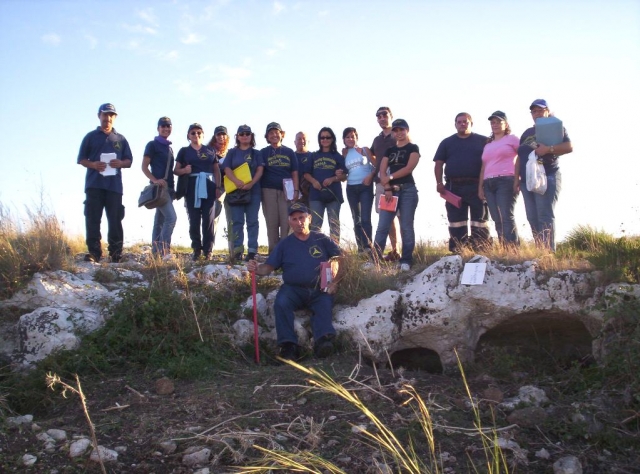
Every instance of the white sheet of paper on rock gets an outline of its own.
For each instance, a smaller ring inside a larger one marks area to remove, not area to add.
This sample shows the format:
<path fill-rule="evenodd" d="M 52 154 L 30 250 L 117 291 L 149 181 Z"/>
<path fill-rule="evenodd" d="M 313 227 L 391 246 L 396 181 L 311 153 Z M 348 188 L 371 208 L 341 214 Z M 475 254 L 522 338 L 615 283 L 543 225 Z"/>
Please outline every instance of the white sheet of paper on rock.
<path fill-rule="evenodd" d="M 464 267 L 461 279 L 461 284 L 466 285 L 479 285 L 483 284 L 485 274 L 486 270 L 486 263 L 466 263 Z"/>
<path fill-rule="evenodd" d="M 112 176 L 116 175 L 116 169 L 111 167 L 109 164 L 111 160 L 116 159 L 117 159 L 117 154 L 115 153 L 102 153 L 100 156 L 100 162 L 104 162 L 108 165 L 107 166 L 104 171 L 100 172 L 103 176 Z"/>

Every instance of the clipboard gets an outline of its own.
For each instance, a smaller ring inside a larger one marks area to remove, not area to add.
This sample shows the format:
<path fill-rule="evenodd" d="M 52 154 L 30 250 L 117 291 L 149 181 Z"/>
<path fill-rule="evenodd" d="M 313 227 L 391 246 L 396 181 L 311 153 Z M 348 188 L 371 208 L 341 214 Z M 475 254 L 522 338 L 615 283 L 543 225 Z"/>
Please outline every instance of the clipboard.
<path fill-rule="evenodd" d="M 440 194 L 441 197 L 454 206 L 458 208 L 460 208 L 462 203 L 462 198 L 459 196 L 452 193 L 448 190 L 444 189 L 446 190 L 444 192 Z"/>
<path fill-rule="evenodd" d="M 251 172 L 249 166 L 249 164 L 245 162 L 233 170 L 234 175 L 239 179 L 245 184 L 249 183 L 252 179 Z M 231 193 L 237 189 L 237 187 L 233 181 L 232 181 L 225 175 L 223 180 L 224 188 L 226 193 Z"/>

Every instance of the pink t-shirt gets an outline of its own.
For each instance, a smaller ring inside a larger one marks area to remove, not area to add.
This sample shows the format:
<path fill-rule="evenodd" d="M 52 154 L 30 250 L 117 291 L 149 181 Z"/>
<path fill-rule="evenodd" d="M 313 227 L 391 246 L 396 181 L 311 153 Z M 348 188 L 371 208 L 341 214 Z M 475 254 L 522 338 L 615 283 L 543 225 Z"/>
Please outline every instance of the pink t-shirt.
<path fill-rule="evenodd" d="M 484 179 L 504 175 L 513 176 L 515 168 L 514 166 L 519 144 L 519 139 L 515 136 L 510 134 L 497 141 L 493 141 L 485 145 L 482 157 L 483 162 L 485 167 L 484 172 Z"/>

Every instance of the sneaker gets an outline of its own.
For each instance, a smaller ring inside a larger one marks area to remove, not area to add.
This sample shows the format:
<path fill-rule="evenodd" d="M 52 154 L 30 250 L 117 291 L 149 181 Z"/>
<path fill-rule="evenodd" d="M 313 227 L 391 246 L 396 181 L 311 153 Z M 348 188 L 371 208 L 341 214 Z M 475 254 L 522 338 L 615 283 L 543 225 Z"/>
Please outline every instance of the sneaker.
<path fill-rule="evenodd" d="M 244 260 L 247 262 L 251 260 L 255 260 L 256 253 L 252 252 L 248 252 Z"/>
<path fill-rule="evenodd" d="M 395 250 L 393 250 L 387 254 L 383 259 L 385 261 L 389 262 L 393 262 L 398 261 L 401 257 L 399 253 Z"/>
<path fill-rule="evenodd" d="M 406 263 L 402 263 L 399 267 L 399 271 L 402 272 L 406 272 L 410 271 L 410 265 Z"/>
<path fill-rule="evenodd" d="M 193 254 L 192 255 L 192 259 L 194 262 L 198 260 L 200 258 L 201 254 L 201 250 L 194 250 Z"/>
<path fill-rule="evenodd" d="M 233 259 L 235 262 L 239 262 L 242 261 L 243 256 L 242 252 L 237 252 L 239 253 L 235 253 Z"/>
<path fill-rule="evenodd" d="M 87 262 L 96 262 L 96 263 L 100 261 L 100 257 L 98 256 L 96 256 L 90 253 L 89 253 L 84 256 L 84 261 Z"/>
<path fill-rule="evenodd" d="M 207 261 L 211 259 L 211 255 L 210 253 L 206 253 L 204 256 L 204 260 Z"/>
<path fill-rule="evenodd" d="M 327 335 L 320 337 L 314 345 L 314 353 L 317 358 L 325 358 L 333 354 L 334 350 L 333 342 L 334 334 L 327 334 Z"/>
<path fill-rule="evenodd" d="M 120 254 L 114 254 L 110 256 L 110 259 L 111 263 L 120 263 L 122 259 L 122 255 Z"/>
<path fill-rule="evenodd" d="M 300 355 L 300 350 L 298 345 L 294 343 L 290 342 L 286 342 L 282 344 L 281 343 L 280 348 L 279 357 L 286 360 L 290 360 L 294 361 L 298 359 Z"/>

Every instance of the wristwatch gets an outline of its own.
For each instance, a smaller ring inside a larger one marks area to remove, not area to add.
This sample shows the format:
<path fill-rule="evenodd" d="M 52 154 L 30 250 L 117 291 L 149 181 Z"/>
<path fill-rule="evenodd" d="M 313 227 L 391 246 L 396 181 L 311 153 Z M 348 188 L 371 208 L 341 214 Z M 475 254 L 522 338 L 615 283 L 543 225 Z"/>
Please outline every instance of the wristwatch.
<path fill-rule="evenodd" d="M 389 177 L 390 180 L 393 180 L 394 179 L 392 173 Z"/>

